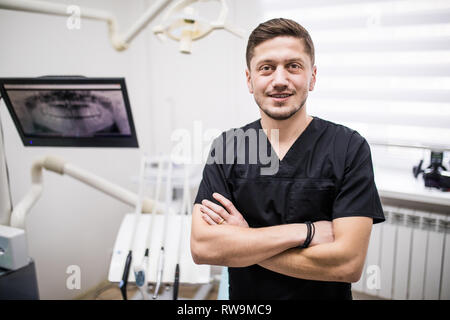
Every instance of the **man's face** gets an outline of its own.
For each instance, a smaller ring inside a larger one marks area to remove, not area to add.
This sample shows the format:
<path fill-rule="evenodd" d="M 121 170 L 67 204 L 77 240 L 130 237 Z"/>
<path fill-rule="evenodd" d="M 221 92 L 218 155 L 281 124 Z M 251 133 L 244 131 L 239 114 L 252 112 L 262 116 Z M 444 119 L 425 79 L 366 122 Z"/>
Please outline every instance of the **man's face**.
<path fill-rule="evenodd" d="M 250 94 L 253 94 L 256 102 L 262 111 L 271 118 L 277 120 L 284 120 L 289 118 L 297 112 L 305 103 L 308 95 L 308 91 L 312 91 L 314 87 L 316 76 L 316 67 L 312 65 L 309 55 L 305 52 L 304 47 L 303 40 L 288 36 L 284 36 L 268 40 L 255 47 L 253 56 L 250 62 L 250 71 L 246 70 L 247 82 Z"/>

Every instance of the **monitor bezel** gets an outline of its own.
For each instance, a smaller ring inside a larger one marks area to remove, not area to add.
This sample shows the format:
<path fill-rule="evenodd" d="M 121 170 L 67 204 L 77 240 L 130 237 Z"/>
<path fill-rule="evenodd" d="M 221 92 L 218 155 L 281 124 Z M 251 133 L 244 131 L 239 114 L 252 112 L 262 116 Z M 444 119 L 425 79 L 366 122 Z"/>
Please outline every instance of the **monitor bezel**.
<path fill-rule="evenodd" d="M 0 93 L 11 116 L 24 146 L 29 147 L 99 147 L 126 148 L 138 148 L 139 146 L 133 118 L 127 90 L 126 85 L 125 78 L 120 77 L 114 78 L 108 78 L 100 77 L 92 78 L 80 76 L 46 76 L 48 77 L 28 78 L 0 78 Z M 37 85 L 35 84 L 55 84 L 68 85 L 72 84 L 76 85 L 83 84 L 120 84 L 131 132 L 130 136 L 116 137 L 47 137 L 26 135 L 23 130 L 22 126 L 9 98 L 5 88 L 5 84 Z"/>

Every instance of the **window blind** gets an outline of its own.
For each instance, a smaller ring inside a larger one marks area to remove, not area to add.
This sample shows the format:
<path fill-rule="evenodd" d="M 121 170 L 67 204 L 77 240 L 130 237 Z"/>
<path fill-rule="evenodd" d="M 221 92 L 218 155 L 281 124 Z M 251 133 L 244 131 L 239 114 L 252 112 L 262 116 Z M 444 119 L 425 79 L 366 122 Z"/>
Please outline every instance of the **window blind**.
<path fill-rule="evenodd" d="M 310 93 L 307 105 L 309 113 L 337 123 L 341 123 L 359 131 L 371 144 L 401 145 L 450 149 L 450 0 L 399 0 L 395 1 L 345 0 L 262 0 L 264 20 L 277 17 L 291 18 L 305 27 L 310 33 L 316 48 L 317 83 L 314 91 Z"/>

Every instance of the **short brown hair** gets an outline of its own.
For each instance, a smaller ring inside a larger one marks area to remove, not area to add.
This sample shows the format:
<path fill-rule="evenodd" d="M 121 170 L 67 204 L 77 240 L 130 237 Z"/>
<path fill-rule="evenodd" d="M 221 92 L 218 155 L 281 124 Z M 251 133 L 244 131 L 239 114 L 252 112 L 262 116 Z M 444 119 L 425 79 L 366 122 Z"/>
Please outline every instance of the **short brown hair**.
<path fill-rule="evenodd" d="M 281 36 L 291 36 L 299 39 L 303 39 L 306 53 L 310 56 L 312 64 L 313 66 L 315 62 L 314 45 L 308 31 L 298 23 L 292 20 L 283 18 L 278 18 L 269 20 L 258 25 L 258 27 L 253 30 L 248 40 L 246 55 L 247 68 L 250 70 L 250 62 L 253 57 L 255 47 L 265 41 Z"/>

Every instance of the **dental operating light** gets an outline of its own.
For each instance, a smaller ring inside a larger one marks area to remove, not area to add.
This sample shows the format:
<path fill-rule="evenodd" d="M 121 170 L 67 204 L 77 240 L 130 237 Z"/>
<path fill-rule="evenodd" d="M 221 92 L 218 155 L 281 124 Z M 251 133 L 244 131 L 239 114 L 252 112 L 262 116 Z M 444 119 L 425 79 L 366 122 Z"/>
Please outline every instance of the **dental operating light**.
<path fill-rule="evenodd" d="M 244 32 L 227 22 L 228 7 L 225 0 L 180 0 L 173 4 L 166 13 L 163 18 L 163 23 L 152 30 L 160 39 L 165 35 L 173 40 L 180 41 L 180 51 L 183 53 L 190 53 L 192 40 L 197 40 L 205 36 L 215 29 L 224 29 L 239 37 L 243 37 Z M 160 0 L 153 3 L 139 18 L 129 29 L 126 33 L 119 33 L 117 19 L 112 13 L 102 10 L 78 6 L 78 18 L 104 21 L 108 23 L 109 36 L 112 46 L 118 51 L 122 51 L 127 49 L 134 38 L 170 4 L 173 0 Z M 67 4 L 60 4 L 37 0 L 0 0 L 0 9 L 12 10 L 55 15 L 69 17 L 72 13 Z M 215 21 L 209 22 L 198 15 L 198 13 L 192 5 L 197 2 L 208 2 L 211 1 L 219 1 L 221 5 L 219 17 Z"/>
<path fill-rule="evenodd" d="M 228 11 L 228 7 L 225 0 L 213 0 L 220 2 L 221 8 L 218 16 L 216 20 L 209 22 L 204 18 L 200 16 L 193 4 L 201 2 L 208 2 L 211 0 L 180 0 L 173 4 L 164 15 L 162 24 L 154 27 L 153 32 L 163 41 L 167 37 L 180 42 L 179 50 L 183 53 L 191 53 L 191 47 L 192 41 L 203 38 L 215 29 L 224 29 L 241 38 L 244 36 L 244 31 L 231 25 L 227 20 Z"/>

